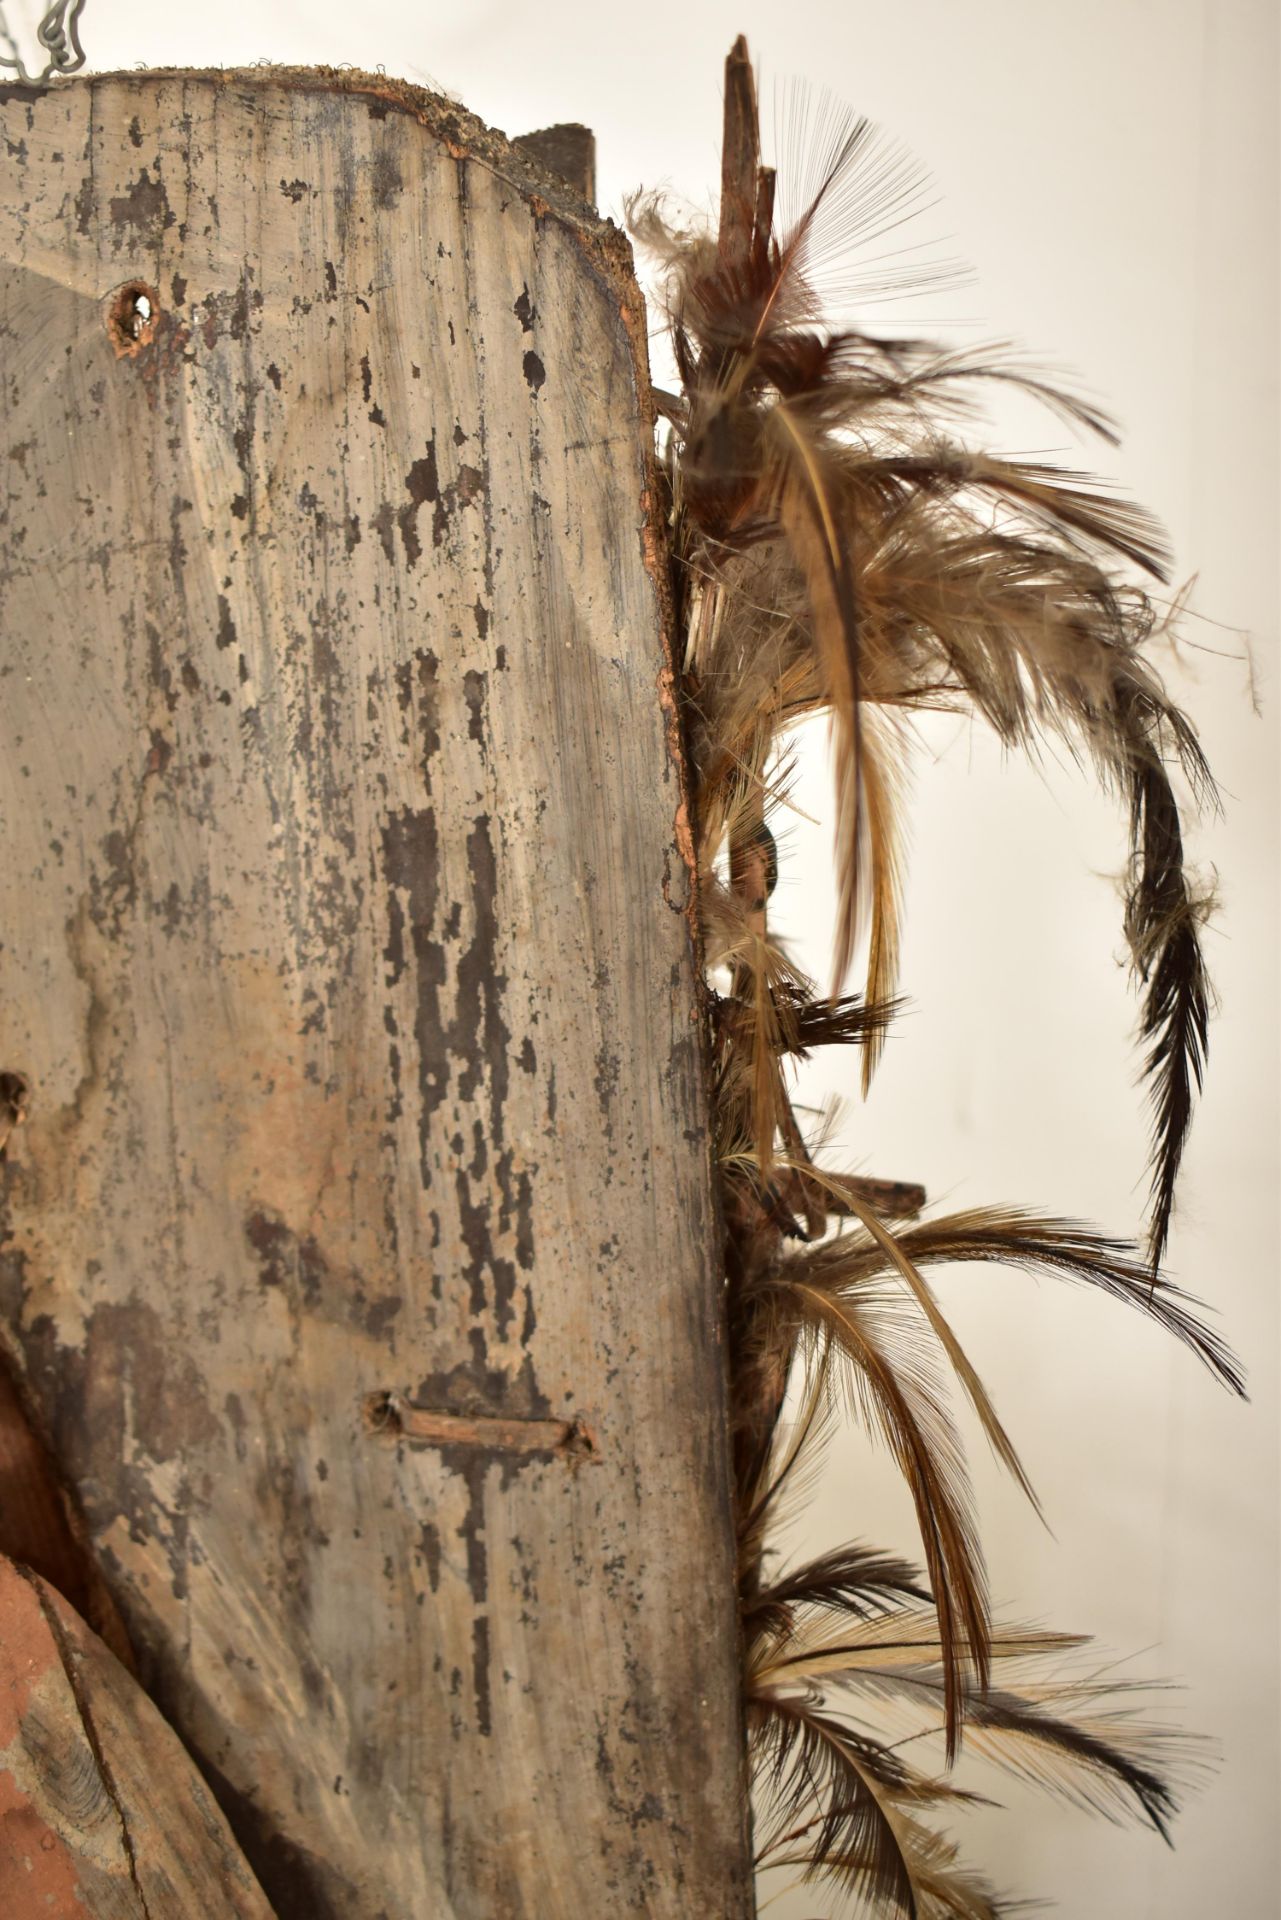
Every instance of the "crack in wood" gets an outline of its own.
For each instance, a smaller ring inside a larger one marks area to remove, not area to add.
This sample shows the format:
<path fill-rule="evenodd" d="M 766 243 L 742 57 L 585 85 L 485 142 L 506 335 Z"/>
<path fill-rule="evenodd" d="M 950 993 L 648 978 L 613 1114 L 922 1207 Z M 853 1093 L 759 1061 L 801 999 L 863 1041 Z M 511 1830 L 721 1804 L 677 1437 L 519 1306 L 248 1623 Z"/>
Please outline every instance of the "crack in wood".
<path fill-rule="evenodd" d="M 520 1455 L 555 1455 L 576 1463 L 600 1461 L 599 1440 L 580 1413 L 565 1421 L 549 1418 L 476 1414 L 417 1406 L 392 1390 L 382 1390 L 366 1397 L 362 1411 L 367 1432 L 384 1437 L 402 1438 L 415 1445 L 443 1448 L 465 1448 Z"/>
<path fill-rule="evenodd" d="M 32 1588 L 64 1673 L 105 1796 L 118 1820 L 122 1850 L 128 1875 L 136 1895 L 143 1920 L 151 1920 L 151 1912 L 140 1875 L 129 1809 L 118 1785 L 93 1712 L 90 1689 L 81 1676 L 72 1641 L 41 1579 L 24 1566 L 16 1565 L 15 1570 Z"/>

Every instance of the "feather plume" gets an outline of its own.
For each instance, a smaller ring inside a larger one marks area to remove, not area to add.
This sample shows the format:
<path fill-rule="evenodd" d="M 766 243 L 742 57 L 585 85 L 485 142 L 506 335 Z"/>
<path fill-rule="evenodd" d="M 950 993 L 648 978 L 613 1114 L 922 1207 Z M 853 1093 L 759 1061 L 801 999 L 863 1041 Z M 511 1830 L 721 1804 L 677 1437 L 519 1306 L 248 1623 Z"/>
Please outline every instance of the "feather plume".
<path fill-rule="evenodd" d="M 888 1610 L 905 1597 L 928 1602 L 929 1595 L 915 1569 L 900 1558 L 852 1542 L 775 1578 L 757 1590 L 742 1611 L 747 1637 L 788 1631 L 798 1609 L 815 1609 L 832 1614 L 848 1614 L 860 1619 Z"/>
<path fill-rule="evenodd" d="M 856 1857 L 877 1859 L 882 1897 L 909 1912 L 925 1891 L 896 1817 L 942 1796 L 924 1776 L 913 1775 L 905 1794 L 900 1777 L 868 1753 L 870 1748 L 901 1763 L 901 1743 L 884 1748 L 859 1724 L 882 1701 L 902 1712 L 918 1738 L 945 1725 L 945 1648 L 939 1620 L 904 1564 L 855 1549 L 803 1567 L 762 1593 L 744 1618 L 748 1628 L 747 1695 L 759 1728 L 769 1728 L 770 1755 L 764 1783 L 771 1808 L 763 1854 L 805 1842 L 793 1858 L 816 1874 L 839 1873 Z M 1135 1719 L 1125 1700 L 1139 1689 L 1112 1679 L 1046 1680 L 1038 1670 L 1087 1644 L 1081 1637 L 1004 1624 L 990 1633 L 989 1660 L 1015 1676 L 966 1694 L 967 1743 L 982 1759 L 1114 1821 L 1138 1815 L 1166 1839 L 1176 1803 L 1169 1770 L 1180 1762 L 1180 1736 Z M 822 1807 L 833 1808 L 834 1774 L 843 1761 L 848 1768 L 842 1814 L 859 1805 L 863 1823 L 856 1847 L 852 1821 L 806 1815 L 807 1793 Z M 788 1779 L 792 1753 L 812 1754 L 816 1743 L 826 1744 L 827 1791 L 816 1790 L 817 1775 Z M 849 1706 L 818 1708 L 834 1687 L 848 1698 Z M 920 1840 L 934 1840 L 954 1858 L 950 1843 L 922 1827 Z M 874 1809 L 866 1805 L 870 1777 L 882 1790 Z M 874 1812 L 881 1817 L 877 1849 L 868 1845 Z"/>
<path fill-rule="evenodd" d="M 993 1685 L 966 1698 L 967 1750 L 1077 1805 L 1115 1821 L 1136 1814 L 1169 1842 L 1169 1823 L 1177 1807 L 1171 1769 L 1188 1768 L 1187 1737 L 1136 1719 L 1124 1701 L 1140 1687 L 1115 1680 L 1037 1678 L 1037 1665 L 1086 1644 L 1076 1636 L 997 1628 L 992 1635 L 992 1660 L 1025 1670 L 1031 1677 Z M 839 1686 L 843 1693 L 889 1699 L 929 1726 L 941 1730 L 944 1683 L 938 1654 L 940 1643 L 928 1608 L 910 1614 L 882 1616 L 835 1635 L 787 1643 L 762 1664 L 763 1685 Z"/>
<path fill-rule="evenodd" d="M 760 1841 L 763 1864 L 786 1863 L 870 1897 L 887 1913 L 968 1912 L 965 1900 L 988 1899 L 990 1912 L 1005 1911 L 983 1883 L 958 1871 L 954 1846 L 916 1818 L 947 1783 L 896 1774 L 900 1745 L 888 1746 L 866 1723 L 878 1704 L 907 1713 L 917 1736 L 936 1730 L 950 1743 L 949 1666 L 960 1666 L 966 1747 L 995 1765 L 1113 1820 L 1136 1814 L 1167 1838 L 1176 1800 L 1168 1776 L 1181 1755 L 1177 1735 L 1134 1719 L 1125 1700 L 1134 1689 L 1113 1679 L 1045 1677 L 1040 1669 L 1087 1644 L 1080 1636 L 1006 1624 L 987 1628 L 982 1679 L 954 1607 L 935 1608 L 910 1563 L 853 1544 L 767 1579 L 748 1578 L 742 1599 L 747 1691 L 758 1782 L 766 1805 Z M 1009 1257 L 1101 1281 L 1138 1305 L 1145 1304 L 1146 1268 L 1064 1224 L 974 1213 L 905 1233 L 922 1263 L 933 1257 Z M 826 1436 L 831 1369 L 840 1363 L 831 1340 L 822 1350 L 792 1432 L 776 1445 L 746 1523 L 754 1546 L 780 1494 L 809 1471 Z M 785 1264 L 815 1268 L 827 1250 L 816 1249 Z M 865 1248 L 883 1265 L 887 1250 L 870 1237 Z M 759 1555 L 749 1550 L 743 1565 L 758 1576 Z M 856 1282 L 860 1291 L 876 1285 L 871 1269 Z M 849 1708 L 831 1705 L 833 1689 L 850 1700 Z"/>
<path fill-rule="evenodd" d="M 796 1275 L 783 1266 L 761 1289 L 774 1312 L 791 1320 L 795 1338 L 822 1349 L 827 1363 L 840 1362 L 839 1379 L 860 1422 L 891 1451 L 912 1496 L 944 1646 L 949 1759 L 959 1745 L 963 1697 L 968 1684 L 985 1685 L 988 1667 L 989 1622 L 985 1572 L 975 1524 L 968 1472 L 933 1353 L 930 1329 L 913 1301 L 881 1282 L 844 1291 L 799 1261 Z"/>
<path fill-rule="evenodd" d="M 1161 1276 L 1156 1281 L 1134 1247 L 1093 1233 L 1074 1222 L 1045 1217 L 1011 1208 L 984 1208 L 948 1216 L 898 1231 L 897 1249 L 917 1268 L 940 1262 L 994 1261 L 1093 1285 L 1145 1313 L 1188 1347 L 1229 1390 L 1245 1398 L 1244 1376 L 1236 1358 L 1217 1333 L 1197 1317 L 1198 1302 Z M 845 1245 L 844 1262 L 851 1279 L 873 1276 L 884 1264 L 881 1245 L 870 1240 L 859 1246 Z"/>
<path fill-rule="evenodd" d="M 1199 942 L 1211 897 L 1186 874 L 1180 796 L 1213 805 L 1216 791 L 1191 724 L 1170 700 L 1145 650 L 1167 627 L 1136 575 L 1165 580 L 1170 556 L 1151 516 L 1079 471 L 976 449 L 963 438 L 984 387 L 1015 386 L 1077 429 L 1117 443 L 1108 416 L 1005 346 L 963 350 L 824 327 L 822 292 L 842 251 L 885 240 L 919 200 L 922 178 L 862 120 L 801 102 L 781 175 L 761 164 L 755 81 L 741 37 L 727 60 L 720 208 L 715 230 L 637 195 L 628 224 L 661 265 L 681 391 L 657 394 L 671 531 L 705 959 L 710 970 L 714 1141 L 723 1208 L 744 1684 L 763 1866 L 794 1866 L 884 1913 L 928 1920 L 991 1920 L 1013 1912 L 922 1815 L 974 1796 L 909 1764 L 879 1722 L 906 1715 L 912 1740 L 939 1737 L 949 1766 L 963 1737 L 978 1756 L 1111 1818 L 1135 1813 L 1168 1838 L 1172 1736 L 1131 1718 L 1124 1685 L 1060 1673 L 1079 1637 L 991 1622 L 968 1473 L 944 1383 L 954 1373 L 998 1456 L 1034 1500 L 1014 1446 L 925 1278 L 933 1264 L 990 1259 L 1100 1287 L 1165 1326 L 1235 1393 L 1244 1385 L 1232 1352 L 1158 1270 L 1205 1052 L 1211 996 Z M 1032 760 L 1057 741 L 1125 805 L 1130 823 L 1125 912 L 1153 1121 L 1149 1257 L 1068 1221 L 997 1207 L 918 1222 L 926 1194 L 916 1183 L 826 1169 L 791 1104 L 786 1073 L 819 1045 L 860 1045 L 865 1093 L 893 1014 L 902 903 L 902 807 L 911 715 L 924 709 L 974 714 Z M 769 1539 L 787 1505 L 803 1497 L 842 1400 L 895 1458 L 915 1505 L 926 1577 L 897 1556 L 853 1543 L 771 1573 Z M 769 821 L 789 799 L 788 732 L 820 712 L 832 725 L 835 795 L 836 985 L 822 999 L 768 926 L 779 855 Z M 859 299 L 947 279 L 895 246 L 864 262 Z M 866 994 L 841 993 L 849 963 L 866 946 Z M 784 1422 L 789 1380 L 801 1388 L 797 1418 Z"/>
<path fill-rule="evenodd" d="M 870 920 L 867 997 L 872 1005 L 890 1003 L 897 977 L 902 885 L 900 840 L 896 804 L 896 769 L 903 766 L 902 734 L 893 716 L 884 716 L 877 725 L 864 723 L 861 767 L 867 847 L 865 863 L 869 874 Z M 866 1095 L 883 1045 L 884 1026 L 871 1032 L 862 1055 L 862 1086 Z M 848 927 L 855 922 L 849 904 L 845 902 L 841 922 Z"/>
<path fill-rule="evenodd" d="M 871 1208 L 854 1201 L 849 1210 L 856 1214 L 886 1264 L 901 1275 L 924 1315 L 971 1402 L 994 1451 L 1039 1513 L 1039 1505 L 1027 1475 L 986 1391 L 904 1243 L 904 1239 L 892 1233 Z M 817 1249 L 809 1265 L 809 1279 L 848 1295 L 853 1278 L 845 1258 L 850 1246 L 844 1238 Z"/>
<path fill-rule="evenodd" d="M 808 1877 L 828 1877 L 871 1898 L 882 1910 L 914 1917 L 947 1910 L 934 1907 L 936 1872 L 952 1866 L 956 1850 L 914 1818 L 912 1809 L 973 1800 L 976 1796 L 918 1773 L 890 1749 L 863 1736 L 842 1717 L 786 1692 L 764 1690 L 748 1696 L 749 1732 L 766 1803 L 776 1811 L 761 1837 L 758 1861 L 805 1865 Z"/>
<path fill-rule="evenodd" d="M 1208 904 L 1184 878 L 1182 827 L 1164 759 L 1172 750 L 1199 802 L 1214 792 L 1190 723 L 1172 706 L 1140 650 L 1159 623 L 1143 590 L 1108 570 L 1120 564 L 1164 580 L 1170 556 L 1151 516 L 1076 472 L 974 450 L 946 436 L 939 421 L 972 412 L 971 392 L 983 382 L 1018 386 L 1079 428 L 1116 440 L 1103 413 L 1001 347 L 953 353 L 921 341 L 889 342 L 855 330 L 824 332 L 813 272 L 835 240 L 858 244 L 901 217 L 920 187 L 862 122 L 820 112 L 796 214 L 777 226 L 773 210 L 789 198 L 760 167 L 750 66 L 742 47 L 728 73 L 721 223 L 717 237 L 665 225 L 658 203 L 637 198 L 629 210 L 634 233 L 660 253 L 683 393 L 670 409 L 680 476 L 675 527 L 678 564 L 714 584 L 717 653 L 746 667 L 771 616 L 781 626 L 768 665 L 787 650 L 790 696 L 760 708 L 753 760 L 762 765 L 775 735 L 801 712 L 827 707 L 834 727 L 839 901 L 834 971 L 842 978 L 870 919 L 868 999 L 886 999 L 893 990 L 898 879 L 888 753 L 876 752 L 868 708 L 972 705 L 1008 743 L 1034 754 L 1043 727 L 1067 738 L 1128 801 L 1133 855 L 1125 925 L 1144 998 L 1140 1027 L 1153 1111 L 1151 1254 L 1154 1272 L 1168 1238 L 1175 1183 L 1204 1062 L 1210 996 L 1198 938 Z M 722 777 L 703 759 L 703 800 Z M 875 1042 L 863 1055 L 865 1086 L 877 1059 Z M 705 622 L 693 658 L 706 658 Z"/>
<path fill-rule="evenodd" d="M 1141 1688 L 1111 1678 L 1045 1679 L 1037 1669 L 1087 1644 L 1079 1637 L 1026 1628 L 996 1627 L 991 1634 L 990 1660 L 1017 1676 L 969 1693 L 966 1702 L 967 1750 L 1078 1805 L 1115 1820 L 1136 1814 L 1169 1841 L 1169 1822 L 1177 1807 L 1170 1769 L 1187 1768 L 1188 1740 L 1167 1729 L 1135 1719 L 1126 1699 Z M 749 1666 L 749 1687 L 763 1697 L 791 1689 L 806 1698 L 837 1687 L 852 1703 L 841 1712 L 865 1717 L 870 1702 L 887 1701 L 905 1713 L 921 1733 L 942 1732 L 944 1717 L 943 1643 L 933 1609 L 920 1606 L 887 1607 L 826 1631 L 790 1622 L 759 1646 Z"/>

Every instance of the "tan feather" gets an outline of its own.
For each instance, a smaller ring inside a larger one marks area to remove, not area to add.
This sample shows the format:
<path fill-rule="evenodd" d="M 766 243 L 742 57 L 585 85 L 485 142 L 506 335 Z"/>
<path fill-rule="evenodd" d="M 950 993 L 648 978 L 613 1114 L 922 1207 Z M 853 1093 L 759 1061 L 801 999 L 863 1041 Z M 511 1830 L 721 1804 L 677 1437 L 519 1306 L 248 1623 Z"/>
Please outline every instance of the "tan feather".
<path fill-rule="evenodd" d="M 853 1406 L 868 1429 L 887 1444 L 911 1492 L 944 1643 L 949 1758 L 960 1743 L 964 1692 L 971 1678 L 981 1687 L 987 1679 L 989 1634 L 986 1581 L 962 1450 L 926 1345 L 913 1321 L 911 1303 L 881 1286 L 869 1286 L 844 1294 L 798 1276 L 778 1277 L 774 1286 L 795 1304 L 802 1331 L 840 1357 Z"/>
<path fill-rule="evenodd" d="M 894 1235 L 872 1209 L 851 1196 L 850 1211 L 857 1217 L 881 1256 L 880 1261 L 868 1261 L 866 1250 L 840 1236 L 803 1258 L 807 1279 L 844 1295 L 862 1282 L 856 1277 L 875 1272 L 883 1263 L 899 1274 L 914 1297 L 976 1411 L 992 1448 L 1039 1513 L 1040 1507 L 1030 1481 L 982 1383 L 941 1310 L 929 1286 L 907 1250 L 906 1235 Z"/>

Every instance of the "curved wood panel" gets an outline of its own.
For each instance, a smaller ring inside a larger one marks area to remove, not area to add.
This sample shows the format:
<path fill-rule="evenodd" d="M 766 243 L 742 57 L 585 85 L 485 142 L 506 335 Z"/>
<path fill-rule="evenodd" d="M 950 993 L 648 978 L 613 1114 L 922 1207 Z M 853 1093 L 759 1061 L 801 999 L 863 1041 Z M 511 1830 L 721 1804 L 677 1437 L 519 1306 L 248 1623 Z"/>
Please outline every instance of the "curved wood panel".
<path fill-rule="evenodd" d="M 1 437 L 9 493 L 2 540 L 0 1068 L 29 1081 L 29 1109 L 0 1170 L 0 1314 L 155 1697 L 203 1766 L 281 1916 L 735 1915 L 750 1912 L 714 1224 L 679 765 L 672 754 L 640 304 L 620 237 L 459 109 L 370 76 L 258 73 L 115 75 L 2 98 L 12 180 L 0 203 Z M 495 1428 L 525 1421 L 547 1444 L 508 1445 Z"/>

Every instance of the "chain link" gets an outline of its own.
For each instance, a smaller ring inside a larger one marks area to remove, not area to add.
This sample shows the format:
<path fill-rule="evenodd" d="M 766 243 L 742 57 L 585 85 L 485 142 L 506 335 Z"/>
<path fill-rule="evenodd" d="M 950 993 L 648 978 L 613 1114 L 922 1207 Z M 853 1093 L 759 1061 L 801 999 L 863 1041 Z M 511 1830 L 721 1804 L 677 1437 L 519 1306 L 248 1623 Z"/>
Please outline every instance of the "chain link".
<path fill-rule="evenodd" d="M 7 48 L 7 53 L 0 50 L 0 69 L 15 70 L 19 84 L 34 87 L 45 87 L 57 76 L 72 74 L 84 65 L 86 57 L 77 36 L 77 23 L 86 0 L 55 0 L 45 13 L 37 30 L 38 41 L 48 56 L 44 69 L 36 75 L 28 72 L 5 15 L 3 1 L 0 0 L 0 47 Z"/>

